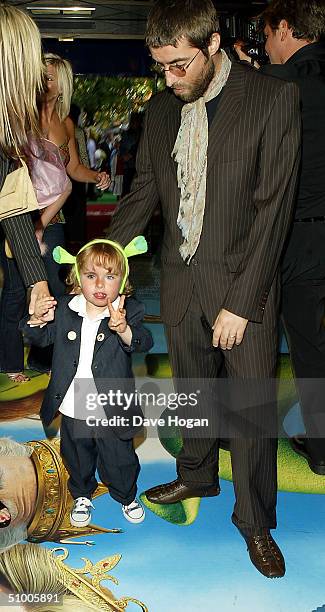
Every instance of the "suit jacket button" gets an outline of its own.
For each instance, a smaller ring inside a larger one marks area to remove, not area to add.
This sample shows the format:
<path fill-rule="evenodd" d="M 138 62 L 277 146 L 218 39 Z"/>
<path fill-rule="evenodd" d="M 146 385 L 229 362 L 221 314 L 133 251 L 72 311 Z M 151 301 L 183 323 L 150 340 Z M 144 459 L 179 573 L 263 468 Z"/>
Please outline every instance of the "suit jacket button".
<path fill-rule="evenodd" d="M 197 266 L 198 265 L 198 261 L 196 259 L 192 259 L 192 264 L 193 266 Z"/>
<path fill-rule="evenodd" d="M 134 343 L 138 345 L 141 343 L 140 338 L 139 340 L 138 338 L 134 340 Z"/>
<path fill-rule="evenodd" d="M 56 394 L 55 397 L 56 400 L 60 400 L 61 398 L 61 394 Z"/>
<path fill-rule="evenodd" d="M 73 365 L 75 367 L 77 367 L 77 362 L 78 361 L 74 360 Z"/>
<path fill-rule="evenodd" d="M 97 365 L 92 366 L 95 368 L 93 369 L 97 369 Z"/>

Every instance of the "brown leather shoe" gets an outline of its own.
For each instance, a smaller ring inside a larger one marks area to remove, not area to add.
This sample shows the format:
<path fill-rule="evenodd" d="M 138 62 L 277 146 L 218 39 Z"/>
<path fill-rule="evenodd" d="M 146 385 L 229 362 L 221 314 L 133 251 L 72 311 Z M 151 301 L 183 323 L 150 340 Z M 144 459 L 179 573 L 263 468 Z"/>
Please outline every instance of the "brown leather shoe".
<path fill-rule="evenodd" d="M 262 535 L 250 536 L 245 536 L 247 547 L 251 561 L 260 573 L 269 578 L 276 578 L 283 577 L 285 573 L 285 562 L 282 554 L 278 546 L 272 537 L 270 533 Z"/>
<path fill-rule="evenodd" d="M 153 503 L 164 504 L 170 504 L 190 498 L 197 497 L 203 497 L 216 496 L 220 494 L 220 489 L 217 485 L 207 486 L 194 486 L 185 484 L 179 478 L 169 483 L 162 484 L 145 491 L 145 494 L 148 500 Z"/>

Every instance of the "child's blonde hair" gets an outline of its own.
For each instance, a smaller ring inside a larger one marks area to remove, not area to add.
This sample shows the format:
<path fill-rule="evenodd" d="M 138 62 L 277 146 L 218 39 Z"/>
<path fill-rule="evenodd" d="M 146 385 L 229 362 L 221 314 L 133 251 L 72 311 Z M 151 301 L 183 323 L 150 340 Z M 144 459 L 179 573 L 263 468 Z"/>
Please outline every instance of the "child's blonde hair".
<path fill-rule="evenodd" d="M 126 271 L 125 259 L 120 251 L 112 245 L 104 242 L 91 244 L 76 255 L 76 263 L 79 273 L 84 270 L 86 266 L 89 262 L 94 265 L 101 266 L 111 273 L 121 276 L 121 283 Z M 67 278 L 67 283 L 72 292 L 80 292 L 80 284 L 77 277 L 75 265 L 73 266 Z M 123 292 L 127 297 L 131 295 L 132 288 L 127 278 Z"/>

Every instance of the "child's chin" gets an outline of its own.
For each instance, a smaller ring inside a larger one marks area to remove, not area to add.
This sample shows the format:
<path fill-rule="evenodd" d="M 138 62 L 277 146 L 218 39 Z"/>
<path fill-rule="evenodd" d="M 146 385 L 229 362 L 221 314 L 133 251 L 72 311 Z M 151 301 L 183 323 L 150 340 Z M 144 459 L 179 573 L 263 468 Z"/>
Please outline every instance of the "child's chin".
<path fill-rule="evenodd" d="M 103 308 L 107 306 L 107 299 L 100 300 L 98 299 L 93 298 L 90 303 L 94 306 Z"/>

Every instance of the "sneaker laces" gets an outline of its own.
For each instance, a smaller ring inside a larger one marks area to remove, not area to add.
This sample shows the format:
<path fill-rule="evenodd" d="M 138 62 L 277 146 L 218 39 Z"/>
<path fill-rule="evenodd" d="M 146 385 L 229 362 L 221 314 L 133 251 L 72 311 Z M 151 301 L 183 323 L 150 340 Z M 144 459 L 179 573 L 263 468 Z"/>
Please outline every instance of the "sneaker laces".
<path fill-rule="evenodd" d="M 81 497 L 76 500 L 74 510 L 80 511 L 83 510 L 87 510 L 87 509 L 90 505 L 94 510 L 94 506 L 91 501 L 87 498 Z"/>
<path fill-rule="evenodd" d="M 142 509 L 142 507 L 140 503 L 135 499 L 135 500 L 128 505 L 122 505 L 123 509 L 128 510 Z"/>
<path fill-rule="evenodd" d="M 266 534 L 265 536 L 254 536 L 254 540 L 260 551 L 262 558 L 263 562 L 267 563 L 274 558 L 278 561 L 280 561 L 277 551 L 274 547 L 273 542 L 270 535 Z"/>

